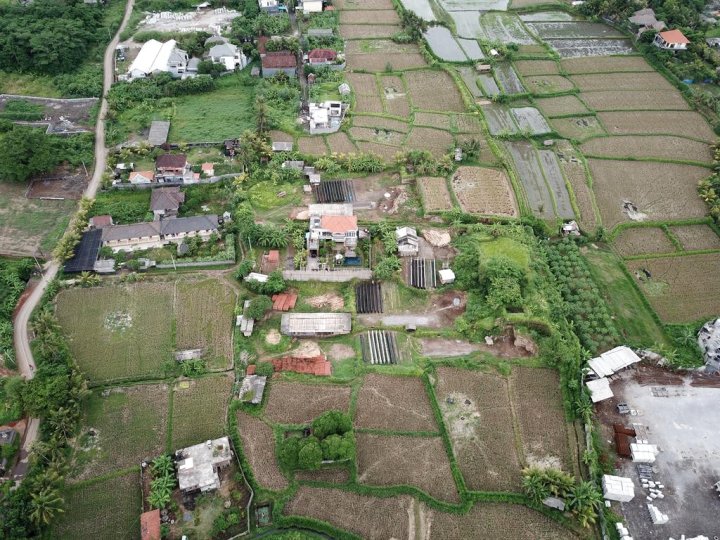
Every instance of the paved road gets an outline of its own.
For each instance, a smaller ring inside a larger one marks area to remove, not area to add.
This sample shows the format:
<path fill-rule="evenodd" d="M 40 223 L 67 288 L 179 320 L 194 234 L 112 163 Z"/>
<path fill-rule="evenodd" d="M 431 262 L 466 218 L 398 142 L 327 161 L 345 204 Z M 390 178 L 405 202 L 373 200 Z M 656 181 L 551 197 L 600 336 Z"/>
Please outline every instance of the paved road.
<path fill-rule="evenodd" d="M 28 324 L 32 313 L 42 298 L 47 286 L 57 275 L 60 265 L 58 261 L 52 260 L 44 265 L 42 277 L 16 314 L 14 322 L 14 343 L 18 368 L 22 376 L 27 379 L 33 378 L 35 371 L 35 365 L 30 345 L 28 333 Z M 128 0 L 123 20 L 115 36 L 106 49 L 104 57 L 104 66 L 103 97 L 96 127 L 95 148 L 95 166 L 93 175 L 84 193 L 87 198 L 94 199 L 101 182 L 103 172 L 105 171 L 108 151 L 105 145 L 105 118 L 108 106 L 105 97 L 114 80 L 114 63 L 115 49 L 119 41 L 119 36 L 126 26 L 132 12 L 134 0 Z M 16 481 L 21 480 L 27 468 L 27 461 L 30 449 L 37 438 L 39 430 L 39 419 L 30 417 L 21 449 L 19 462 L 13 472 L 13 476 Z"/>

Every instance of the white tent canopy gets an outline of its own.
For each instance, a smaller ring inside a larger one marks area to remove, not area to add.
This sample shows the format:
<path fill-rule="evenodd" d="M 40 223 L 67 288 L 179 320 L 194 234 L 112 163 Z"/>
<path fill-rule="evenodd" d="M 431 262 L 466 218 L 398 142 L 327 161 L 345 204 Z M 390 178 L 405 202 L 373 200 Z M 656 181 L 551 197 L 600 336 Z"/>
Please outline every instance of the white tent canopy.
<path fill-rule="evenodd" d="M 595 403 L 608 399 L 614 396 L 610 386 L 609 380 L 606 377 L 586 382 L 586 386 L 590 392 L 592 402 Z"/>
<path fill-rule="evenodd" d="M 619 371 L 642 360 L 628 347 L 624 346 L 620 346 L 601 354 L 599 357 L 591 359 L 588 363 L 589 367 L 596 373 L 598 377 L 605 377 L 610 376 Z"/>

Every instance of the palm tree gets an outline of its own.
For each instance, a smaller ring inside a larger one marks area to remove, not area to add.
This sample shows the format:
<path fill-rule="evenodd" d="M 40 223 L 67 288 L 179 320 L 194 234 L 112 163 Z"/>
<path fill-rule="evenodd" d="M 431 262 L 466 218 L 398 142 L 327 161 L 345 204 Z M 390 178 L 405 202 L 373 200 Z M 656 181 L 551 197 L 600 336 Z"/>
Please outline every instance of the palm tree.
<path fill-rule="evenodd" d="M 53 313 L 49 308 L 45 308 L 34 317 L 31 323 L 33 331 L 36 335 L 42 335 L 60 328 Z"/>
<path fill-rule="evenodd" d="M 542 501 L 550 495 L 550 491 L 547 485 L 542 471 L 535 468 L 523 470 L 523 474 L 522 485 L 525 492 L 531 500 L 538 503 Z"/>
<path fill-rule="evenodd" d="M 70 409 L 66 407 L 60 407 L 51 413 L 47 421 L 56 434 L 60 435 L 65 438 L 71 436 L 75 429 L 77 415 Z"/>
<path fill-rule="evenodd" d="M 33 523 L 39 526 L 49 524 L 58 513 L 64 512 L 62 507 L 64 502 L 57 489 L 49 486 L 31 494 L 31 509 L 30 517 Z"/>
<path fill-rule="evenodd" d="M 263 97 L 258 97 L 255 102 L 256 124 L 256 130 L 259 135 L 263 135 L 267 132 L 268 128 L 268 112 L 266 102 Z"/>

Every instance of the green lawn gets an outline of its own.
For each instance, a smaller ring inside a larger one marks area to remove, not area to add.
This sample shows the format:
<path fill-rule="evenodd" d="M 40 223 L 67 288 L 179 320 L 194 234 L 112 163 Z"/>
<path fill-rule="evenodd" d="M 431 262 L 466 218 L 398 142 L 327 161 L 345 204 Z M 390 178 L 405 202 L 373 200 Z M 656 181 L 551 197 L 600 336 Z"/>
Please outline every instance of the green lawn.
<path fill-rule="evenodd" d="M 245 130 L 254 128 L 254 91 L 253 82 L 247 73 L 237 75 L 229 75 L 218 79 L 216 91 L 176 98 L 171 115 L 171 128 L 169 138 L 170 142 L 188 142 L 221 141 L 228 138 L 236 138 Z"/>
<path fill-rule="evenodd" d="M 584 254 L 589 262 L 592 275 L 595 281 L 600 287 L 601 293 L 605 298 L 615 318 L 617 326 L 628 345 L 643 346 L 651 346 L 657 343 L 667 343 L 667 339 L 662 328 L 653 317 L 651 312 L 646 308 L 641 295 L 632 282 L 622 270 L 620 259 L 610 252 L 591 249 Z"/>
<path fill-rule="evenodd" d="M 480 242 L 479 247 L 483 259 L 490 259 L 496 257 L 505 257 L 513 261 L 522 267 L 528 269 L 530 260 L 528 251 L 526 247 L 520 243 L 510 238 L 505 237 L 501 237 L 493 240 Z"/>
<path fill-rule="evenodd" d="M 142 506 L 139 473 L 139 469 L 123 476 L 68 489 L 64 494 L 65 503 L 65 511 L 54 524 L 50 538 L 67 540 L 109 538 L 119 540 L 134 540 L 140 537 L 140 529 L 139 518 Z"/>

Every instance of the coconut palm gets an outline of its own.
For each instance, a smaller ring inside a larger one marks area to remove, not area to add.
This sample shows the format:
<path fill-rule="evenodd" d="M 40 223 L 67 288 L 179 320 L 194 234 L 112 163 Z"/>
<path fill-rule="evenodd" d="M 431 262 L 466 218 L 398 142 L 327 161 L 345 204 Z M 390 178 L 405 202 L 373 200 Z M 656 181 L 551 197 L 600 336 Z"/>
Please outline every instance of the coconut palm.
<path fill-rule="evenodd" d="M 53 487 L 46 487 L 36 492 L 31 494 L 31 510 L 30 517 L 33 523 L 39 526 L 46 525 L 51 522 L 54 517 L 59 513 L 64 512 L 63 507 L 64 502 L 57 489 Z"/>

